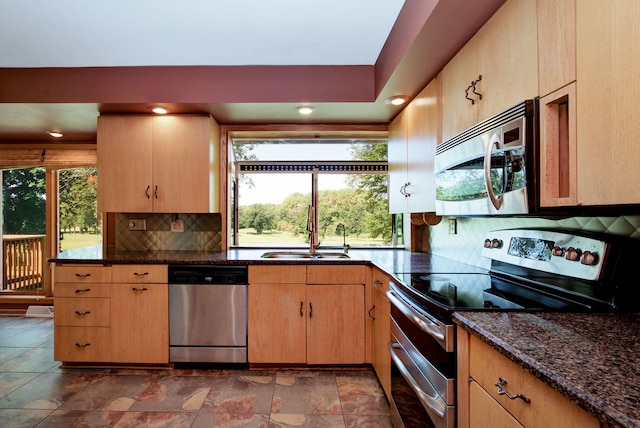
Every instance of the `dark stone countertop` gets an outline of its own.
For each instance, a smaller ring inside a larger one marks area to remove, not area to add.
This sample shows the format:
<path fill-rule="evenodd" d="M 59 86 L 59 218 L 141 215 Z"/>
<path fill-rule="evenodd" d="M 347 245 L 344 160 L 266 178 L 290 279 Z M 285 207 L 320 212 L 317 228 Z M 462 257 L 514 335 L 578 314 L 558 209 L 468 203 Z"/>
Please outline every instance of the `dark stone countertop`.
<path fill-rule="evenodd" d="M 48 259 L 49 262 L 83 264 L 167 264 L 171 263 L 190 264 L 216 264 L 220 265 L 239 264 L 322 264 L 326 265 L 343 264 L 358 264 L 375 265 L 390 274 L 409 272 L 464 272 L 468 273 L 485 272 L 483 269 L 427 253 L 406 251 L 401 249 L 353 249 L 348 252 L 349 259 L 331 259 L 277 258 L 269 259 L 260 257 L 267 251 L 288 251 L 288 249 L 277 248 L 245 249 L 232 249 L 225 251 L 214 252 L 206 251 L 108 251 L 104 256 L 101 248 L 97 246 L 76 251 L 72 250 L 62 253 L 55 258 Z M 319 250 L 335 252 L 341 250 Z"/>
<path fill-rule="evenodd" d="M 595 416 L 602 422 L 612 427 L 640 427 L 640 366 L 638 358 L 640 354 L 640 314 L 577 314 L 498 312 L 459 312 L 454 315 L 454 322 L 473 334 Z"/>

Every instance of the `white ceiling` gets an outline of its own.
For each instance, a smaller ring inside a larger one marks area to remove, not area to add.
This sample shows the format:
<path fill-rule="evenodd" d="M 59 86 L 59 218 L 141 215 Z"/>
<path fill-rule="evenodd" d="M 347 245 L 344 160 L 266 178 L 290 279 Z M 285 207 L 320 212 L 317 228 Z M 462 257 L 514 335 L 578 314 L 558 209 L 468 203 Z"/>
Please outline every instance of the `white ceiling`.
<path fill-rule="evenodd" d="M 31 0 L 1 0 L 0 8 L 0 67 L 71 67 L 224 65 L 371 65 L 375 63 L 405 0 L 107 0 L 57 0 L 53 1 Z"/>
<path fill-rule="evenodd" d="M 73 0 L 0 0 L 0 143 L 52 141 L 45 131 L 58 129 L 65 134 L 63 141 L 95 141 L 97 115 L 108 113 L 148 113 L 150 104 L 164 104 L 174 113 L 210 113 L 222 124 L 314 123 L 319 124 L 388 124 L 402 109 L 383 102 L 393 94 L 414 97 L 505 0 Z M 300 116 L 294 108 L 301 104 L 311 104 L 316 107 L 312 116 Z"/>

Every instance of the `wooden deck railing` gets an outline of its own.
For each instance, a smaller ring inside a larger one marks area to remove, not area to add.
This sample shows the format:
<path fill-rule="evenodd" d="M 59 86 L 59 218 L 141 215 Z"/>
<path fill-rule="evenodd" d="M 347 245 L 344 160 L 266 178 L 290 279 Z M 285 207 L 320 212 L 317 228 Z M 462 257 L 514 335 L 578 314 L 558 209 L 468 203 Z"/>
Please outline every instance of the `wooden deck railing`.
<path fill-rule="evenodd" d="M 45 272 L 46 260 L 44 255 L 45 243 L 45 235 L 3 235 L 3 260 L 4 262 L 2 291 L 13 291 L 28 294 L 37 292 L 44 288 L 44 282 L 43 273 Z"/>

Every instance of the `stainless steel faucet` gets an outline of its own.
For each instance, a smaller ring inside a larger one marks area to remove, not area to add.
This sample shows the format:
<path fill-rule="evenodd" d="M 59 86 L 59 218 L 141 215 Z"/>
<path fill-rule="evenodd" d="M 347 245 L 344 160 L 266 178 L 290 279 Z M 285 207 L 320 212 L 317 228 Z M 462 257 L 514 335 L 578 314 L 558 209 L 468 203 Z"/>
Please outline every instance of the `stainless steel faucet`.
<path fill-rule="evenodd" d="M 315 224 L 315 209 L 313 205 L 309 205 L 308 210 L 308 215 L 307 230 L 309 233 L 309 240 L 310 250 L 309 248 L 310 253 L 314 254 L 319 245 L 318 239 L 317 228 Z"/>
<path fill-rule="evenodd" d="M 344 224 L 343 223 L 339 223 L 336 227 L 336 233 L 339 233 L 340 229 L 342 229 L 343 237 L 343 250 L 344 254 L 347 254 L 349 249 L 350 249 L 350 245 L 346 244 L 346 228 Z"/>

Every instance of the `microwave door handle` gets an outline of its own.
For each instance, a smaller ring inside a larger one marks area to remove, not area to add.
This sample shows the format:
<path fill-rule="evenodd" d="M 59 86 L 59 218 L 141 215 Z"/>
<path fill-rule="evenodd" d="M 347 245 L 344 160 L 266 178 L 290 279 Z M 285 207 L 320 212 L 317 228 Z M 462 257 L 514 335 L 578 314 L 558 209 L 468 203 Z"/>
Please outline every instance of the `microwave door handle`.
<path fill-rule="evenodd" d="M 502 195 L 496 196 L 491 182 L 491 164 L 493 148 L 494 146 L 499 149 L 503 146 L 497 134 L 492 134 L 490 140 L 487 146 L 487 151 L 485 155 L 484 165 L 485 177 L 485 181 L 487 189 L 488 195 L 493 206 L 499 211 L 503 201 Z"/>

